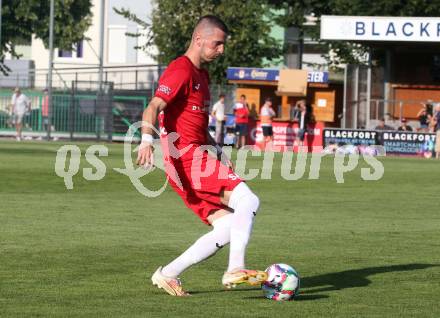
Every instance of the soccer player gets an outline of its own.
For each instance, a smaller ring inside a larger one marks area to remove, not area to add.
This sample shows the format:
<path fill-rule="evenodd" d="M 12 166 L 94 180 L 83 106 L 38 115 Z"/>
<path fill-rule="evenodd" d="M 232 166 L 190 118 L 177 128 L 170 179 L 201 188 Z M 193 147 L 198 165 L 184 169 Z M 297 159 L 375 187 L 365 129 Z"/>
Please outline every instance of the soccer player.
<path fill-rule="evenodd" d="M 241 179 L 234 173 L 228 160 L 224 163 L 204 152 L 199 151 L 201 145 L 217 145 L 208 132 L 209 104 L 210 98 L 208 73 L 201 65 L 211 62 L 223 54 L 228 30 L 223 21 L 216 16 L 208 15 L 199 19 L 193 31 L 191 43 L 185 54 L 171 62 L 159 80 L 157 91 L 143 114 L 142 133 L 142 141 L 138 151 L 137 163 L 147 168 L 153 164 L 153 131 L 151 127 L 155 125 L 159 112 L 162 145 L 166 145 L 171 133 L 177 133 L 179 138 L 168 145 L 177 152 L 177 156 L 170 150 L 164 150 L 164 161 L 169 182 L 187 206 L 205 223 L 212 226 L 212 230 L 199 238 L 196 242 L 168 265 L 158 268 L 152 277 L 153 284 L 175 296 L 187 296 L 178 277 L 183 271 L 213 255 L 226 244 L 230 243 L 229 265 L 222 278 L 222 284 L 229 288 L 242 283 L 256 285 L 267 279 L 267 274 L 263 271 L 245 269 L 245 252 L 251 233 L 254 218 L 259 206 L 259 199 Z M 192 166 L 212 166 L 216 172 L 208 176 L 203 175 Z M 226 178 L 220 176 L 226 169 Z M 221 149 L 217 144 L 218 156 Z M 178 178 L 172 175 L 174 171 Z"/>

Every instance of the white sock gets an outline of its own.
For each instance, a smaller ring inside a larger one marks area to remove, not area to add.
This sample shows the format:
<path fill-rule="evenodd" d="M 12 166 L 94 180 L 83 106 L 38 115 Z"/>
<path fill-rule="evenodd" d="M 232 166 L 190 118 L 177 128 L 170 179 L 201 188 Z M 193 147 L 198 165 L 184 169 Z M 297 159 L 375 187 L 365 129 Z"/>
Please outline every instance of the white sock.
<path fill-rule="evenodd" d="M 182 254 L 162 269 L 162 274 L 168 277 L 176 278 L 189 267 L 206 259 L 213 255 L 221 248 L 229 243 L 230 239 L 230 231 L 233 214 L 228 214 L 212 222 L 213 229 L 209 232 L 201 237 Z"/>
<path fill-rule="evenodd" d="M 231 194 L 229 201 L 229 207 L 234 210 L 231 227 L 230 250 L 228 272 L 237 269 L 245 268 L 245 257 L 246 247 L 248 243 L 252 229 L 254 216 L 255 216 L 259 206 L 259 199 L 249 188 L 243 181 L 235 187 Z"/>

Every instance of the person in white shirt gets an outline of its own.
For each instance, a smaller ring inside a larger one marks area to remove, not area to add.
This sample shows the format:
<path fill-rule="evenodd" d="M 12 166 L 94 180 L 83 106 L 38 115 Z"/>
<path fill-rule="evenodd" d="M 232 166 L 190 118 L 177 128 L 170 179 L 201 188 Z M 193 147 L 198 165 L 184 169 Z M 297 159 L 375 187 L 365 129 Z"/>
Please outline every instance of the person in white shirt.
<path fill-rule="evenodd" d="M 225 95 L 220 93 L 219 98 L 219 99 L 213 106 L 211 115 L 216 119 L 216 123 L 215 140 L 218 145 L 223 146 L 224 136 L 225 113 L 225 105 L 224 103 L 225 99 Z"/>
<path fill-rule="evenodd" d="M 30 110 L 31 103 L 29 99 L 26 95 L 22 94 L 20 88 L 16 88 L 13 95 L 11 100 L 12 108 L 12 112 L 13 122 L 15 126 L 16 132 L 16 137 L 19 142 L 22 138 L 22 123 L 24 115 Z"/>
<path fill-rule="evenodd" d="M 269 141 L 270 144 L 273 140 L 272 118 L 276 115 L 276 114 L 272 108 L 272 101 L 270 98 L 266 98 L 265 102 L 261 108 L 260 113 L 260 121 L 263 133 L 263 149 L 266 149 L 266 145 Z"/>

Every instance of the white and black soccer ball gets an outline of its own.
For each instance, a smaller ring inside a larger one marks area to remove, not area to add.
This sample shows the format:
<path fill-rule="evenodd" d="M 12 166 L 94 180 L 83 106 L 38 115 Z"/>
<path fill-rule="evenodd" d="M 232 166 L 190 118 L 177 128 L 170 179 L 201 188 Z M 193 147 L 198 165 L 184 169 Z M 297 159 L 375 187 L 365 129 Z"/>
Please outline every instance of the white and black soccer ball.
<path fill-rule="evenodd" d="M 299 294 L 300 284 L 300 279 L 299 275 L 296 270 L 292 267 L 288 265 L 284 264 L 274 264 L 265 269 L 268 275 L 268 279 L 262 283 L 262 289 L 265 297 L 272 300 L 281 301 L 293 300 Z"/>

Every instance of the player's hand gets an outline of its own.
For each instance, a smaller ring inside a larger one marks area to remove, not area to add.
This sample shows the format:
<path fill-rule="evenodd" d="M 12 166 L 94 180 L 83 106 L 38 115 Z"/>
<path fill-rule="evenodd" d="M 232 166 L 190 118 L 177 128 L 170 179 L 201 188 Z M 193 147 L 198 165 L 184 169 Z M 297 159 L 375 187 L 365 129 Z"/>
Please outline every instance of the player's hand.
<path fill-rule="evenodd" d="M 154 148 L 152 144 L 145 142 L 144 142 L 140 144 L 138 151 L 138 156 L 136 162 L 138 165 L 148 170 L 154 167 L 154 156 L 153 151 L 154 153 Z"/>
<path fill-rule="evenodd" d="M 233 172 L 235 168 L 235 167 L 232 161 L 228 158 L 226 158 L 226 164 L 225 162 L 226 166 L 228 166 Z"/>
<path fill-rule="evenodd" d="M 232 170 L 236 169 L 235 168 L 234 165 L 230 159 L 223 155 L 220 155 L 218 158 L 222 163 L 223 164 Z"/>

